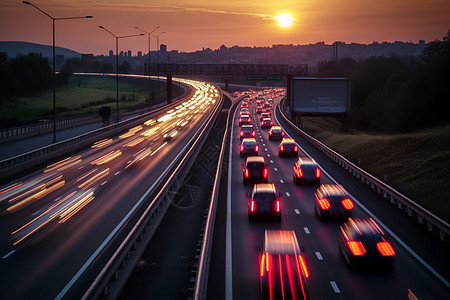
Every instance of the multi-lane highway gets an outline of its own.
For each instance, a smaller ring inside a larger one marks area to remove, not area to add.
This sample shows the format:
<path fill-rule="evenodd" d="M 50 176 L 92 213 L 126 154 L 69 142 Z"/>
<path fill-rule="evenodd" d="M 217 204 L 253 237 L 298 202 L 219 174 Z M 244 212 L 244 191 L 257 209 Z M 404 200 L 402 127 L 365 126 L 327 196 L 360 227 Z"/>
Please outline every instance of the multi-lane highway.
<path fill-rule="evenodd" d="M 122 226 L 133 223 L 134 213 L 146 199 L 146 195 L 151 195 L 159 178 L 172 163 L 185 146 L 189 144 L 194 134 L 203 124 L 220 100 L 220 92 L 211 85 L 194 81 L 185 81 L 194 91 L 191 97 L 181 102 L 119 135 L 93 143 L 90 149 L 77 153 L 30 175 L 0 188 L 0 294 L 2 299 L 27 299 L 80 298 L 108 259 L 108 254 L 123 237 Z"/>
<path fill-rule="evenodd" d="M 224 280 L 224 283 L 209 283 L 208 298 L 220 295 L 220 291 L 225 291 L 225 299 L 259 299 L 259 275 L 258 255 L 262 250 L 265 229 L 286 229 L 295 230 L 299 241 L 304 249 L 310 276 L 307 282 L 311 299 L 406 299 L 415 296 L 419 299 L 450 299 L 450 287 L 445 279 L 448 275 L 448 269 L 441 268 L 439 272 L 447 272 L 441 281 L 440 273 L 431 267 L 412 249 L 404 244 L 396 234 L 397 228 L 390 228 L 381 221 L 390 216 L 390 212 L 381 210 L 374 212 L 367 208 L 365 199 L 354 198 L 351 186 L 348 190 L 356 206 L 353 211 L 353 216 L 364 218 L 372 217 L 379 222 L 393 245 L 396 253 L 392 271 L 364 269 L 351 270 L 338 251 L 338 231 L 342 221 L 320 221 L 314 211 L 314 193 L 318 186 L 310 185 L 294 185 L 293 180 L 293 166 L 296 158 L 279 158 L 278 153 L 279 141 L 269 141 L 267 129 L 261 129 L 259 123 L 259 115 L 255 114 L 255 100 L 250 106 L 252 122 L 256 130 L 256 139 L 259 145 L 259 155 L 262 155 L 269 166 L 269 182 L 274 183 L 277 189 L 282 195 L 282 222 L 267 220 L 250 222 L 248 218 L 248 194 L 252 189 L 252 185 L 243 185 L 243 165 L 245 158 L 239 156 L 239 108 L 234 112 L 232 133 L 230 139 L 229 165 L 227 183 L 227 211 L 226 215 L 224 272 L 223 276 L 211 275 L 211 280 Z M 340 184 L 340 178 L 333 178 L 327 170 L 328 166 L 321 165 L 322 172 L 321 183 Z M 214 252 L 212 265 L 216 267 L 223 265 L 213 260 L 221 260 L 221 254 L 215 257 Z M 310 156 L 305 151 L 300 142 L 299 156 Z M 282 125 L 277 115 L 273 114 L 273 123 Z M 400 217 L 399 224 L 407 220 Z M 210 270 L 210 274 L 222 270 Z M 289 128 L 285 128 L 287 133 L 292 132 Z M 448 264 L 448 259 L 441 264 Z M 345 186 L 349 187 L 346 181 Z"/>

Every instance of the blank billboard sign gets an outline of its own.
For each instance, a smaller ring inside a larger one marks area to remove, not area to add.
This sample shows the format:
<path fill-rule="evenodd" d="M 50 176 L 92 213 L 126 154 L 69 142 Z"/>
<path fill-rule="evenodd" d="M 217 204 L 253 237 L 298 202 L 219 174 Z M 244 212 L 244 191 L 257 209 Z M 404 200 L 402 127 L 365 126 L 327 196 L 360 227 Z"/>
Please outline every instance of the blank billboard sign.
<path fill-rule="evenodd" d="M 294 112 L 298 112 L 304 114 L 341 114 L 349 111 L 350 105 L 350 101 L 349 78 L 324 78 L 302 77 L 293 77 L 291 85 L 291 110 Z"/>

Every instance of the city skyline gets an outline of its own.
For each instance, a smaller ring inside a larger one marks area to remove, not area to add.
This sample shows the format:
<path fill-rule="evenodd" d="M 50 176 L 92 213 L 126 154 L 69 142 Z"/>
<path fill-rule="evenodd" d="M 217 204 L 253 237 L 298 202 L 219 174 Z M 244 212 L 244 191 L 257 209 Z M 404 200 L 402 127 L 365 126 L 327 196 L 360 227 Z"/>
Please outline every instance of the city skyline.
<path fill-rule="evenodd" d="M 82 53 L 107 54 L 115 45 L 114 38 L 102 30 L 98 26 L 103 26 L 118 36 L 138 34 L 135 26 L 151 31 L 158 26 L 160 27 L 154 34 L 159 35 L 159 43 L 167 45 L 167 51 L 193 52 L 205 48 L 217 49 L 221 46 L 261 47 L 279 44 L 312 44 L 323 41 L 329 44 L 335 41 L 362 43 L 403 41 L 416 43 L 420 40 L 430 41 L 443 38 L 450 28 L 450 2 L 443 0 L 426 0 L 394 1 L 382 0 L 375 3 L 352 0 L 334 1 L 327 0 L 305 1 L 280 0 L 275 3 L 262 3 L 254 1 L 229 1 L 223 3 L 200 0 L 154 1 L 150 4 L 143 0 L 98 2 L 66 0 L 59 1 L 49 0 L 31 2 L 50 15 L 55 18 L 92 15 L 93 19 L 56 21 L 56 45 Z M 52 21 L 33 7 L 25 5 L 21 1 L 5 0 L 0 5 L 0 41 L 22 41 L 50 45 L 52 40 Z M 148 53 L 148 40 L 147 36 L 122 39 L 119 44 L 119 51 L 127 51 Z M 278 24 L 277 16 L 285 12 L 292 16 L 293 22 L 291 26 L 283 27 Z M 151 42 L 152 52 L 157 49 L 156 37 L 152 37 Z"/>

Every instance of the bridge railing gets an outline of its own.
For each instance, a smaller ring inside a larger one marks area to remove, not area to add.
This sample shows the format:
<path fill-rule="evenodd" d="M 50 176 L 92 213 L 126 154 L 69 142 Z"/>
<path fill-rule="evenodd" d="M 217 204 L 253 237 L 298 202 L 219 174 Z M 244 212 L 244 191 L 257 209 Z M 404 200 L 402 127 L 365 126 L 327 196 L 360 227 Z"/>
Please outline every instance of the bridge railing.
<path fill-rule="evenodd" d="M 392 187 L 362 169 L 326 145 L 300 129 L 288 119 L 281 108 L 281 101 L 279 101 L 277 107 L 283 119 L 299 134 L 327 156 L 365 184 L 389 201 L 399 209 L 404 210 L 409 217 L 414 218 L 417 223 L 421 224 L 425 224 L 428 231 L 431 232 L 437 231 L 439 239 L 443 241 L 447 240 L 450 234 L 450 225 L 446 222 L 396 190 Z"/>

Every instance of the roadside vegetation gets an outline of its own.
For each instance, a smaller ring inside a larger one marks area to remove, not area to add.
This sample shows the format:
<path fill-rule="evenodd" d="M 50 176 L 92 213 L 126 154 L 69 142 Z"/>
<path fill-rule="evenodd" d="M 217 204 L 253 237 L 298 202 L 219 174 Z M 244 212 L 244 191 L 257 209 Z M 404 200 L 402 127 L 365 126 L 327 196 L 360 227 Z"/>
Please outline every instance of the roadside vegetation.
<path fill-rule="evenodd" d="M 300 127 L 376 177 L 386 182 L 414 201 L 450 223 L 450 185 L 448 184 L 450 175 L 450 115 L 447 109 L 450 98 L 450 31 L 442 41 L 430 42 L 420 57 L 372 57 L 358 62 L 348 58 L 341 59 L 337 65 L 334 61 L 321 62 L 318 75 L 323 77 L 336 76 L 351 78 L 351 112 L 345 117 L 302 117 Z"/>

